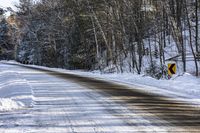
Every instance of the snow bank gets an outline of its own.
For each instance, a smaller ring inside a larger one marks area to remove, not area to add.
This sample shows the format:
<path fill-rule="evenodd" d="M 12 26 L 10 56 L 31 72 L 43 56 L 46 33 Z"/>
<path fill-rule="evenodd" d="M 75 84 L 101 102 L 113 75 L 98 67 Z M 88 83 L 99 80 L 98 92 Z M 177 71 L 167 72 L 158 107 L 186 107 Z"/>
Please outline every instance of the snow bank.
<path fill-rule="evenodd" d="M 27 81 L 23 76 L 21 73 L 22 70 L 17 68 L 16 66 L 8 65 L 6 65 L 0 62 L 0 112 L 3 111 L 10 111 L 24 108 L 29 107 L 31 107 L 33 102 L 32 89 L 28 82 Z M 9 61 L 9 63 L 16 63 L 13 61 Z M 5 60 L 4 62 L 6 62 Z"/>
<path fill-rule="evenodd" d="M 23 103 L 18 101 L 18 102 L 11 99 L 0 98 L 0 112 L 5 111 L 10 111 L 14 110 L 21 109 L 25 106 L 24 105 Z"/>
<path fill-rule="evenodd" d="M 101 73 L 97 71 L 93 72 L 87 72 L 75 70 L 74 71 L 55 68 L 50 68 L 39 66 L 31 66 L 34 67 L 39 68 L 46 69 L 63 73 L 67 73 L 74 74 L 82 76 L 95 78 L 105 80 L 119 84 L 123 84 L 129 86 L 132 88 L 144 91 L 158 95 L 166 96 L 168 97 L 175 98 L 186 101 L 187 102 L 200 103 L 200 78 L 198 78 L 188 73 L 183 74 L 185 75 L 174 77 L 170 80 L 158 80 L 148 76 L 139 75 L 130 73 L 126 73 L 120 74 L 121 73 L 107 74 L 101 74 Z"/>
<path fill-rule="evenodd" d="M 32 67 L 39 68 L 64 73 L 68 73 L 82 76 L 95 78 L 105 80 L 119 84 L 123 84 L 131 87 L 129 88 L 132 89 L 136 89 L 144 91 L 158 95 L 166 96 L 171 98 L 175 98 L 189 102 L 196 103 L 200 104 L 200 78 L 195 77 L 188 73 L 183 74 L 185 75 L 174 77 L 170 80 L 158 80 L 151 77 L 129 73 L 117 74 L 118 73 L 110 74 L 102 74 L 98 71 L 92 72 L 87 72 L 75 70 L 74 71 L 55 68 L 49 68 L 41 66 L 29 65 L 27 65 Z M 17 63 L 12 62 L 15 64 Z"/>

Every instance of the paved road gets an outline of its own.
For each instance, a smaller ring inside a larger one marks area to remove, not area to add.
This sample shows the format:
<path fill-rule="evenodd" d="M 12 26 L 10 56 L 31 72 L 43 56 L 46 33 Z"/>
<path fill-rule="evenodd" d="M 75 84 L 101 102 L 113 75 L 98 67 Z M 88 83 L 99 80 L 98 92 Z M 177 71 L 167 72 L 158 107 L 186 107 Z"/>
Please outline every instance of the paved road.
<path fill-rule="evenodd" d="M 5 63 L 2 71 L 9 70 L 16 71 L 19 77 L 24 79 L 30 87 L 33 97 L 33 106 L 25 109 L 9 112 L 0 112 L 0 132 L 14 132 L 23 132 L 27 133 L 31 132 L 60 133 L 65 133 L 70 132 L 74 133 L 79 132 L 91 133 L 95 132 L 131 132 L 129 133 L 136 132 L 175 132 L 173 133 L 182 132 L 200 132 L 200 109 L 193 107 L 196 105 L 189 105 L 181 101 L 176 101 L 176 100 L 150 94 L 130 88 L 122 85 L 118 85 L 105 81 L 88 78 L 83 77 L 71 74 L 66 74 L 35 68 L 30 68 L 13 65 L 5 65 Z M 1 67 L 4 64 L 0 64 Z"/>

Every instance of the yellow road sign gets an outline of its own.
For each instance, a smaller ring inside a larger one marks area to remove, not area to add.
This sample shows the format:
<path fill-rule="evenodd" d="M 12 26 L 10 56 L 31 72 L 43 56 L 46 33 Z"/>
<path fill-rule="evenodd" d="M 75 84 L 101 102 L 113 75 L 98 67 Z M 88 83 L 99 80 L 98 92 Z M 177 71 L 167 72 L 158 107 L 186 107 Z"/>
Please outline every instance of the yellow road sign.
<path fill-rule="evenodd" d="M 171 64 L 168 64 L 168 73 L 169 75 L 173 75 L 176 74 L 177 68 L 175 63 Z"/>

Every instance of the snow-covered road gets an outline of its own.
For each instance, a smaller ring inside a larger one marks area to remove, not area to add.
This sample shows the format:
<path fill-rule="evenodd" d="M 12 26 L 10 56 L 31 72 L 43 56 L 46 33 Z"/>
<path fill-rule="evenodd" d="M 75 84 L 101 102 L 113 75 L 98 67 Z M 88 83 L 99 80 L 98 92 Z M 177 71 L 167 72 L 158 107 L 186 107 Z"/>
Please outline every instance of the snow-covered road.
<path fill-rule="evenodd" d="M 23 67 L 16 65 L 2 64 L 0 62 L 0 98 L 3 99 L 2 102 L 6 99 L 16 103 L 15 106 L 7 110 L 0 110 L 0 133 L 51 133 L 66 133 L 70 132 L 74 133 L 79 132 L 87 133 L 100 132 L 120 132 L 160 132 L 200 132 L 200 109 L 194 105 L 188 105 L 182 101 L 178 101 L 174 99 L 154 95 L 121 85 L 117 85 L 106 81 L 83 77 L 71 74 L 62 73 L 49 71 L 36 68 L 34 69 Z M 0 107 L 3 108 L 3 104 L 0 103 Z"/>

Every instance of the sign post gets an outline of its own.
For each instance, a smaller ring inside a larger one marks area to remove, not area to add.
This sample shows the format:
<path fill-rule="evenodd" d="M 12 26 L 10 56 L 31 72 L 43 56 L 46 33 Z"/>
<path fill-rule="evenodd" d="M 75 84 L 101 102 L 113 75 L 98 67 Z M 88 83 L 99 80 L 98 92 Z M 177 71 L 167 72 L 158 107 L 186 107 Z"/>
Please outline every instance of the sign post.
<path fill-rule="evenodd" d="M 172 76 L 172 75 L 176 74 L 177 68 L 176 64 L 174 63 L 171 64 L 170 62 L 168 65 L 168 75 Z"/>

